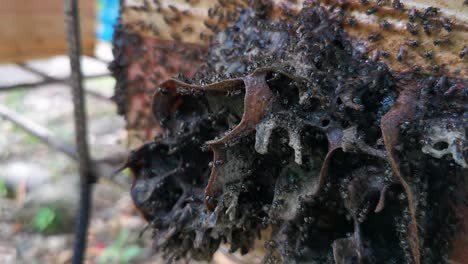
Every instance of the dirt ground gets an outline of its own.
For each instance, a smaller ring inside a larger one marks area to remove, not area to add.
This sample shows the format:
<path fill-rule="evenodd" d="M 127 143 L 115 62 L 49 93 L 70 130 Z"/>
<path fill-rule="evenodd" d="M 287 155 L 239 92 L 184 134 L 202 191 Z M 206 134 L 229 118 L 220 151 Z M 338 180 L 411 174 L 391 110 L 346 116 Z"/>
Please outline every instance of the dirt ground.
<path fill-rule="evenodd" d="M 52 149 L 10 122 L 0 118 L 0 258 L 2 263 L 68 263 L 72 254 L 73 229 L 78 199 L 77 195 L 78 179 L 76 163 L 62 153 Z M 119 184 L 109 180 L 102 180 L 95 186 L 87 255 L 87 263 L 155 263 L 157 258 L 152 256 L 149 232 L 140 238 L 139 234 L 145 224 L 133 207 L 128 191 L 130 181 L 129 176 L 124 173 L 115 177 Z M 63 83 L 54 83 L 25 89 L 19 88 L 0 92 L 0 103 L 50 130 L 59 138 L 73 145 L 74 135 L 70 87 Z M 85 87 L 101 96 L 87 95 L 87 106 L 89 118 L 89 141 L 93 158 L 99 159 L 126 150 L 126 140 L 125 123 L 122 117 L 117 116 L 114 103 L 106 98 L 113 93 L 114 81 L 112 77 L 86 78 Z"/>

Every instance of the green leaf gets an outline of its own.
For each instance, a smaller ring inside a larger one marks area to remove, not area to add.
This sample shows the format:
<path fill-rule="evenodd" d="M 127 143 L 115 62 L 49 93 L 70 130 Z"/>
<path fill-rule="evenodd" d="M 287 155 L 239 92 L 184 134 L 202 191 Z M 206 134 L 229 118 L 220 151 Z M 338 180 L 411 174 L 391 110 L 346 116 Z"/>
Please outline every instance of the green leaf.
<path fill-rule="evenodd" d="M 121 173 L 125 176 L 130 177 L 131 176 L 131 172 L 129 168 L 127 168 L 121 171 Z"/>
<path fill-rule="evenodd" d="M 97 261 L 98 264 L 103 264 L 117 262 L 115 261 L 119 259 L 119 253 L 120 249 L 114 246 L 109 246 L 98 256 Z"/>
<path fill-rule="evenodd" d="M 4 197 L 7 196 L 8 192 L 7 188 L 3 180 L 0 179 L 0 197 Z"/>
<path fill-rule="evenodd" d="M 115 246 L 119 248 L 122 248 L 127 238 L 128 238 L 129 232 L 127 229 L 121 229 L 117 236 L 117 237 L 114 243 L 113 242 L 113 246 Z"/>
<path fill-rule="evenodd" d="M 128 263 L 133 259 L 135 258 L 141 253 L 142 249 L 140 246 L 136 245 L 131 245 L 127 247 L 126 247 L 122 254 L 120 259 L 120 263 Z"/>
<path fill-rule="evenodd" d="M 56 220 L 57 215 L 55 211 L 51 208 L 46 207 L 43 207 L 39 208 L 33 220 L 33 227 L 39 231 L 43 231 L 50 227 L 54 222 L 54 220 Z"/>

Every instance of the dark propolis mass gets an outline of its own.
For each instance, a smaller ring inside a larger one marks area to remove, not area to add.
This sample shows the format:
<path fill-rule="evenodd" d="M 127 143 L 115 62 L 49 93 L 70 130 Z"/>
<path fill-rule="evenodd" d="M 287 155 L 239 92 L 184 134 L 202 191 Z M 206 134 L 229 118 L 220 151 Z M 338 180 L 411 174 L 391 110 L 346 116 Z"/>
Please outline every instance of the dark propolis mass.
<path fill-rule="evenodd" d="M 152 227 L 156 249 L 163 252 L 169 261 L 183 257 L 209 260 L 222 242 L 229 243 L 232 251 L 249 252 L 262 229 L 271 228 L 270 239 L 265 242 L 265 263 L 444 263 L 459 223 L 454 206 L 462 202 L 467 149 L 466 133 L 468 117 L 468 80 L 414 73 L 395 73 L 377 58 L 366 53 L 344 33 L 341 25 L 348 22 L 347 17 L 331 12 L 311 1 L 305 3 L 296 19 L 270 21 L 271 4 L 258 4 L 240 11 L 237 22 L 218 33 L 212 42 L 203 64 L 192 78 L 178 76 L 161 84 L 154 95 L 152 105 L 153 114 L 163 132 L 153 140 L 133 152 L 127 163 L 135 177 L 131 192 L 133 200 Z M 425 55 L 429 61 L 433 52 L 426 51 Z M 409 48 L 418 44 L 413 41 Z"/>

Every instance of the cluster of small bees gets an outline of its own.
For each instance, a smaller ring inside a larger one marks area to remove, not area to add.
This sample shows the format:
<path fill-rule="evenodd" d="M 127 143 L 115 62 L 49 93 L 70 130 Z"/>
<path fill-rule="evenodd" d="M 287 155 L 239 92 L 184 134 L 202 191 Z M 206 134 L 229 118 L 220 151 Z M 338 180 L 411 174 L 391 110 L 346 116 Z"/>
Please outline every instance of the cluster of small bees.
<path fill-rule="evenodd" d="M 207 45 L 213 36 L 213 32 L 218 32 L 229 23 L 237 20 L 239 13 L 239 8 L 231 8 L 231 6 L 239 7 L 235 1 L 220 1 L 213 7 L 205 9 L 197 7 L 199 0 L 186 0 L 184 4 L 174 4 L 170 1 L 152 0 L 154 1 L 144 0 L 139 4 L 126 7 L 133 12 L 137 12 L 136 19 L 132 19 L 128 26 L 138 32 L 148 32 L 153 36 L 172 39 L 178 42 L 194 42 Z M 158 20 L 153 17 L 158 17 L 163 21 L 162 25 Z"/>
<path fill-rule="evenodd" d="M 459 67 L 452 72 L 453 75 L 458 75 L 463 68 L 466 72 L 466 55 L 468 51 L 468 47 L 462 43 L 458 43 L 460 39 L 452 40 L 453 31 L 466 31 L 467 25 L 460 22 L 455 23 L 450 19 L 441 15 L 440 9 L 435 7 L 429 6 L 422 9 L 408 8 L 399 0 L 387 1 L 378 0 L 373 3 L 367 0 L 360 0 L 358 6 L 353 6 L 354 9 L 361 10 L 367 16 L 369 20 L 378 20 L 378 29 L 367 35 L 368 42 L 379 42 L 374 46 L 373 60 L 377 60 L 382 57 L 390 62 L 395 61 L 398 63 L 408 66 L 406 69 L 416 72 L 423 72 L 435 74 L 451 73 L 444 69 L 447 63 L 447 52 L 457 58 L 456 64 L 465 65 L 465 67 Z M 348 15 L 346 19 L 346 26 L 358 30 L 361 25 L 365 27 L 370 25 L 363 25 L 361 24 L 368 23 L 367 18 L 361 18 L 364 22 L 359 21 L 353 15 Z M 391 42 L 396 38 L 390 40 L 385 37 L 392 34 L 392 32 L 404 36 L 403 38 L 399 37 L 396 41 L 403 39 L 396 48 Z M 437 51 L 445 52 L 438 58 Z M 468 5 L 466 0 L 463 5 Z M 386 46 L 387 50 L 381 47 Z M 451 58 L 452 63 L 455 59 Z"/>
<path fill-rule="evenodd" d="M 345 28 L 352 36 L 355 32 L 360 37 L 369 42 L 370 51 L 374 60 L 382 58 L 391 63 L 396 62 L 397 70 L 408 70 L 436 74 L 444 74 L 449 73 L 454 76 L 466 72 L 466 54 L 468 50 L 468 46 L 460 43 L 460 38 L 451 38 L 454 32 L 466 31 L 468 26 L 461 21 L 455 21 L 443 16 L 440 9 L 430 6 L 420 9 L 408 7 L 399 0 L 352 0 L 348 1 L 326 0 L 320 2 L 333 12 L 339 11 Z M 189 42 L 207 45 L 215 34 L 231 23 L 237 20 L 242 9 L 255 5 L 256 1 L 237 1 L 213 0 L 211 7 L 202 6 L 199 0 L 187 0 L 183 3 L 176 4 L 169 1 L 159 0 L 142 0 L 139 4 L 125 7 L 138 13 L 133 18 L 128 26 L 139 32 L 147 32 L 151 35 L 174 40 L 178 42 Z M 287 20 L 293 19 L 295 14 L 300 10 L 303 1 L 296 1 L 287 0 L 271 3 L 277 6 L 278 13 L 276 17 Z M 355 11 L 359 11 L 368 18 L 354 16 Z M 460 3 L 461 8 L 466 8 L 467 1 Z M 399 40 L 398 44 L 392 44 L 396 36 Z M 165 23 L 160 23 L 155 17 L 159 17 Z M 378 21 L 376 27 L 372 26 L 373 21 Z"/>

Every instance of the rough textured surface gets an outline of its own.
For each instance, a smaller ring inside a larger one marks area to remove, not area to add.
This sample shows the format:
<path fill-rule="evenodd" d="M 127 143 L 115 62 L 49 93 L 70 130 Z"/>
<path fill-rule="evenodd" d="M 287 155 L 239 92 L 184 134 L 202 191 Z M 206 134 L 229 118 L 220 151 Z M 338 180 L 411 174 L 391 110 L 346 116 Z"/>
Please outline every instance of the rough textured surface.
<path fill-rule="evenodd" d="M 138 35 L 122 26 L 115 27 L 114 42 L 114 47 L 113 51 L 115 60 L 111 63 L 109 68 L 111 69 L 117 81 L 115 90 L 117 94 L 113 97 L 118 106 L 118 113 L 126 116 L 127 126 L 131 146 L 138 145 L 147 140 L 155 136 L 160 130 L 152 117 L 150 107 L 152 94 L 159 84 L 175 73 L 181 73 L 191 76 L 201 61 L 201 55 L 205 53 L 205 49 L 198 45 L 194 45 L 179 43 L 157 39 L 143 39 Z"/>
<path fill-rule="evenodd" d="M 190 77 L 203 59 L 209 44 L 217 33 L 238 20 L 242 10 L 249 6 L 257 7 L 267 4 L 269 11 L 264 13 L 274 22 L 296 19 L 305 0 L 281 0 L 269 1 L 235 0 L 226 1 L 210 0 L 131 0 L 122 2 L 118 31 L 126 34 L 117 34 L 114 39 L 116 62 L 120 73 L 115 75 L 119 80 L 116 98 L 127 119 L 130 143 L 134 148 L 157 134 L 159 130 L 152 120 L 148 105 L 151 100 L 148 94 L 152 94 L 159 84 L 174 74 L 182 73 Z M 340 16 L 340 25 L 353 41 L 355 48 L 362 52 L 368 52 L 373 59 L 385 62 L 393 71 L 411 71 L 455 77 L 468 75 L 467 59 L 468 25 L 468 5 L 462 1 L 412 0 L 391 1 L 387 0 L 323 0 L 319 2 L 335 16 Z"/>
<path fill-rule="evenodd" d="M 365 52 L 344 33 L 340 25 L 345 17 L 333 10 L 326 10 L 313 1 L 305 3 L 297 19 L 269 21 L 270 4 L 257 4 L 240 12 L 238 21 L 215 37 L 204 63 L 190 79 L 182 76 L 162 82 L 153 97 L 152 112 L 162 131 L 156 138 L 133 152 L 126 165 L 132 169 L 135 177 L 131 192 L 134 201 L 153 229 L 156 249 L 165 253 L 168 260 L 186 257 L 209 260 L 221 242 L 229 242 L 232 251 L 248 252 L 262 229 L 272 226 L 271 239 L 265 242 L 265 263 L 438 263 L 448 261 L 447 254 L 459 222 L 454 211 L 457 204 L 463 201 L 464 177 L 466 170 L 467 79 L 419 74 L 415 72 L 397 73 Z"/>
<path fill-rule="evenodd" d="M 467 60 L 468 56 L 462 55 L 467 53 L 468 32 L 468 4 L 462 0 L 447 1 L 433 0 L 319 0 L 324 7 L 343 17 L 341 25 L 350 37 L 359 43 L 360 49 L 374 54 L 398 71 L 416 70 L 432 74 L 440 72 L 455 77 L 468 74 Z M 239 17 L 239 10 L 250 6 L 259 6 L 267 4 L 270 10 L 266 13 L 273 21 L 296 18 L 305 0 L 270 0 L 266 1 L 246 0 L 132 0 L 122 2 L 121 22 L 128 29 L 144 38 L 153 37 L 187 43 L 207 45 L 214 35 L 212 31 L 222 31 Z"/>

